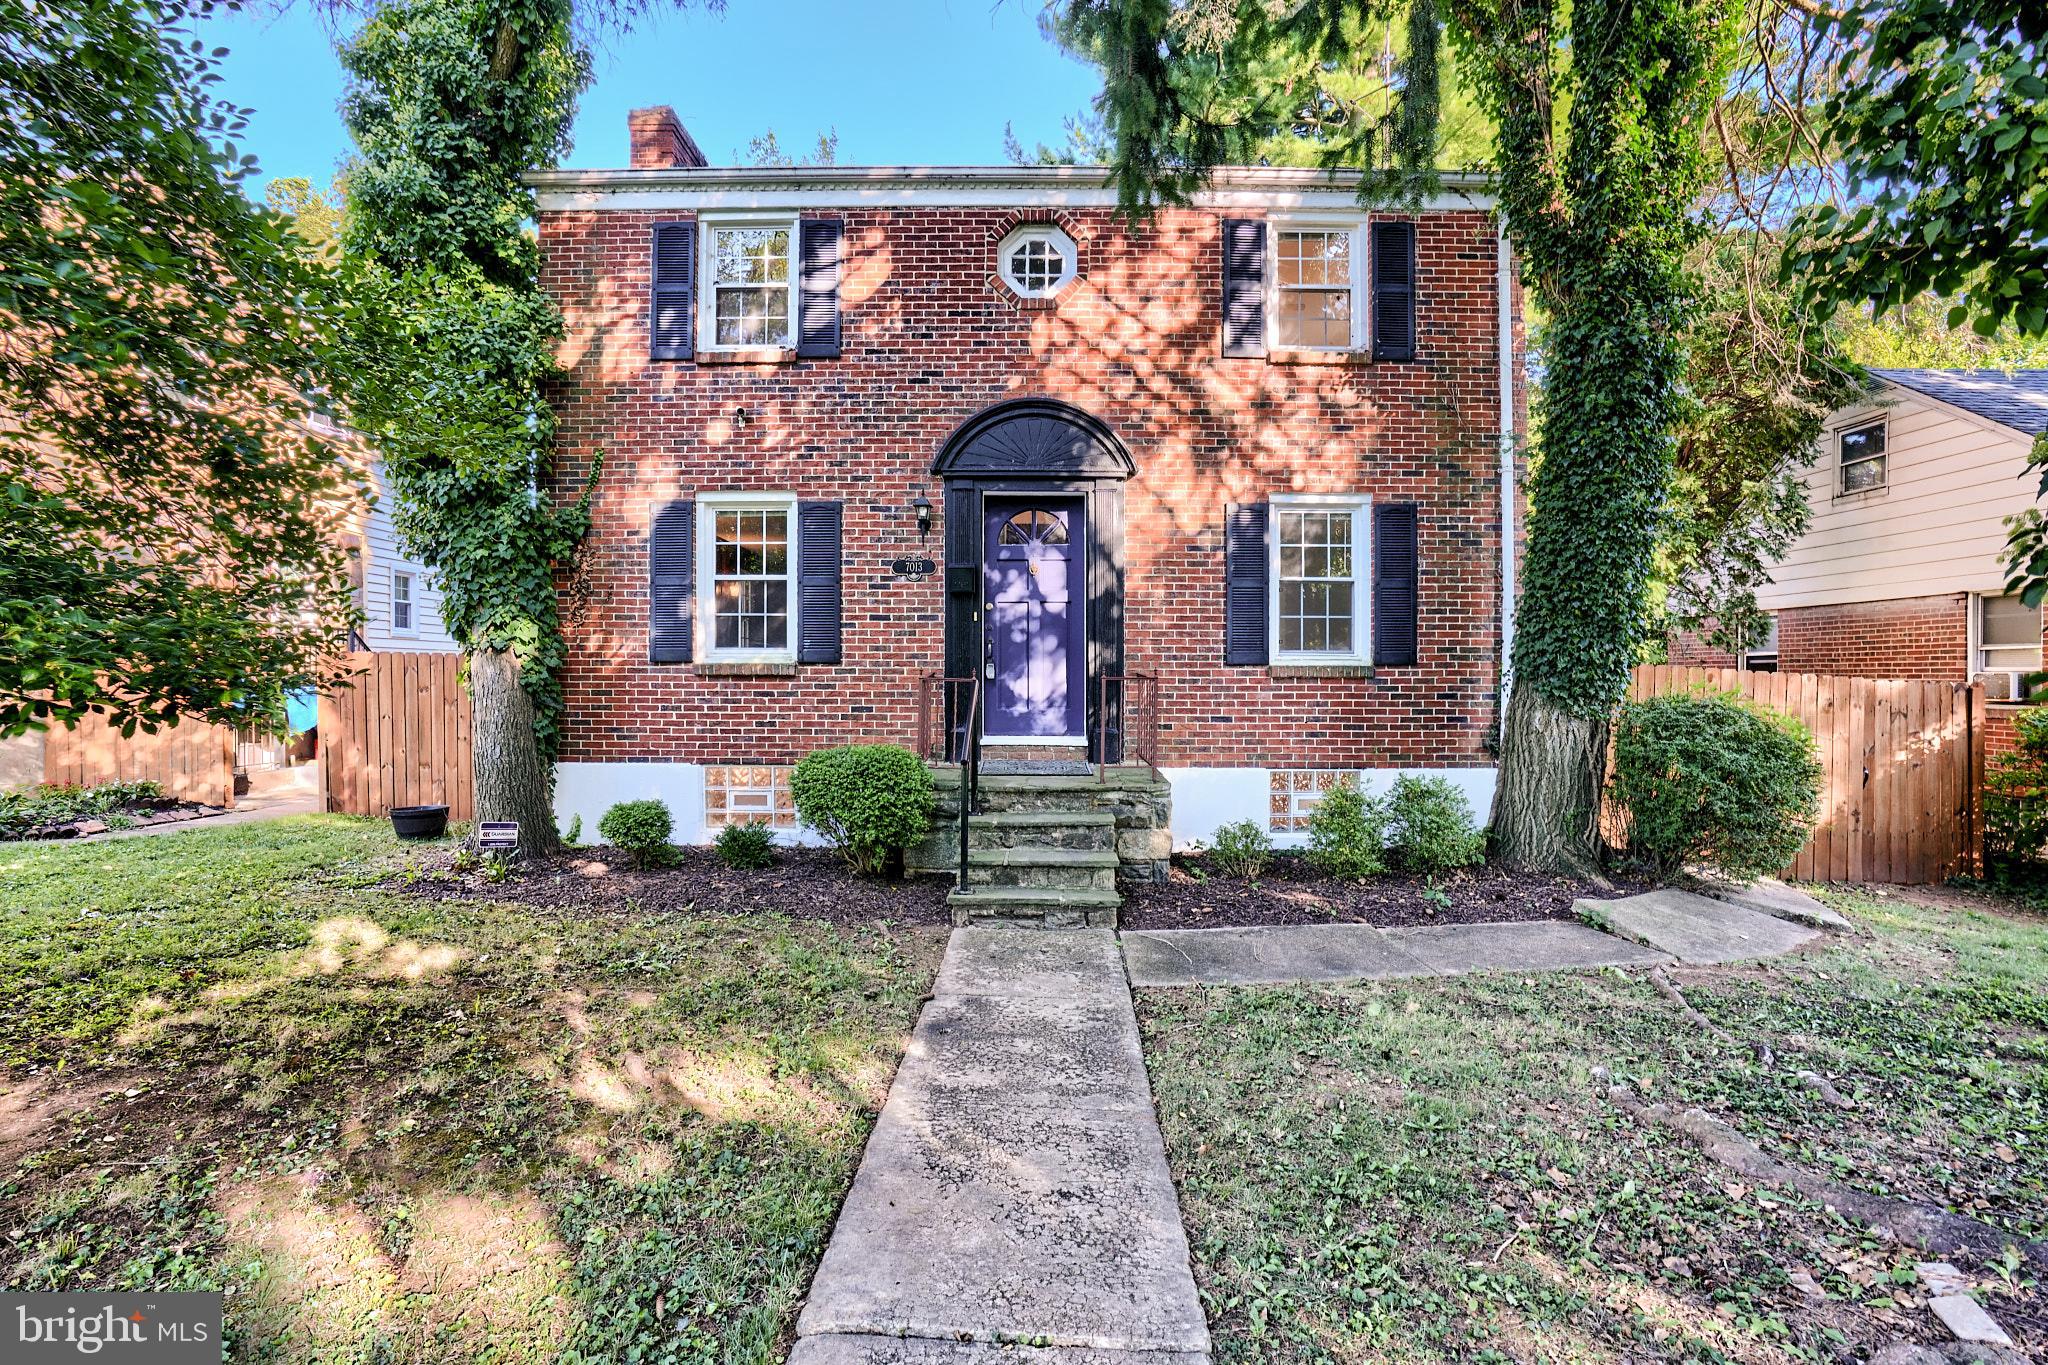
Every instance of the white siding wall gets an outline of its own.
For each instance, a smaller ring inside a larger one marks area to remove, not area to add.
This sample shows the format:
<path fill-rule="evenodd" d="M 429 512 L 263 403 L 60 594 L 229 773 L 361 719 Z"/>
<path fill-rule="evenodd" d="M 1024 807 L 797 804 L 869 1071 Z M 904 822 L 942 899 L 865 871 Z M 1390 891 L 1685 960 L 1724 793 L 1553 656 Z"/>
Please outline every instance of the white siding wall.
<path fill-rule="evenodd" d="M 441 616 L 441 595 L 423 568 L 401 552 L 391 519 L 388 487 L 380 464 L 372 471 L 379 498 L 367 521 L 363 561 L 364 605 L 366 620 L 362 633 L 370 648 L 377 651 L 455 652 L 459 647 L 448 634 Z M 393 571 L 413 574 L 413 631 L 402 633 L 392 629 L 391 590 Z"/>
<path fill-rule="evenodd" d="M 1836 413 L 1822 436 L 1821 455 L 1806 477 L 1812 525 L 1773 572 L 1773 583 L 1758 592 L 1759 604 L 1768 609 L 1875 601 L 1957 592 L 2002 592 L 2005 576 L 1998 559 L 2005 542 L 2004 518 L 2033 505 L 2036 477 L 2025 470 L 2030 441 L 2005 427 L 1970 417 L 1906 391 L 1888 387 L 1880 402 Z M 1839 496 L 1839 433 L 1881 418 L 1887 422 L 1887 483 L 1885 489 Z"/>

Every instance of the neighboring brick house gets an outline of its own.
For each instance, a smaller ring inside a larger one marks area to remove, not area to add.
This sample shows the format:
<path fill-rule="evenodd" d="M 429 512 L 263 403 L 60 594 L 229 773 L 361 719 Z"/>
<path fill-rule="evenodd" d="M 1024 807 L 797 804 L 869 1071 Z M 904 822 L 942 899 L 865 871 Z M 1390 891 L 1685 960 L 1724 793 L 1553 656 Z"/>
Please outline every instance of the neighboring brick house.
<path fill-rule="evenodd" d="M 1419 213 L 1364 213 L 1352 179 L 1293 168 L 1224 168 L 1192 205 L 1122 220 L 1103 171 L 1086 167 L 710 168 L 667 109 L 632 115 L 632 169 L 535 173 L 545 284 L 565 314 L 558 495 L 571 497 L 601 454 L 591 536 L 563 593 L 569 645 L 557 810 L 589 827 L 612 801 L 651 794 L 668 800 L 685 840 L 742 817 L 792 827 L 786 770 L 811 748 L 855 741 L 918 742 L 920 680 L 930 675 L 985 678 L 984 752 L 1093 760 L 1106 727 L 1122 751 L 1119 676 L 1156 678 L 1158 763 L 1170 786 L 1172 835 L 1182 844 L 1249 818 L 1292 840 L 1331 772 L 1446 771 L 1486 813 L 1513 569 L 1514 443 L 1521 378 L 1519 300 L 1485 180 L 1459 177 Z M 905 577 L 894 566 L 927 554 L 935 572 Z"/>
<path fill-rule="evenodd" d="M 1992 697 L 2012 696 L 2019 678 L 2042 667 L 2042 612 L 2004 594 L 2005 518 L 2034 506 L 2039 473 L 2026 463 L 2034 438 L 2048 427 L 2048 371 L 2017 372 L 1875 369 L 1882 388 L 1870 400 L 1832 414 L 1823 432 L 1819 457 L 1805 479 L 1813 521 L 1757 596 L 1775 620 L 1772 636 L 1751 649 L 1742 664 L 1794 672 L 1904 678 L 1983 679 Z M 1673 641 L 1671 662 L 1726 667 L 1736 660 L 1690 636 Z"/>

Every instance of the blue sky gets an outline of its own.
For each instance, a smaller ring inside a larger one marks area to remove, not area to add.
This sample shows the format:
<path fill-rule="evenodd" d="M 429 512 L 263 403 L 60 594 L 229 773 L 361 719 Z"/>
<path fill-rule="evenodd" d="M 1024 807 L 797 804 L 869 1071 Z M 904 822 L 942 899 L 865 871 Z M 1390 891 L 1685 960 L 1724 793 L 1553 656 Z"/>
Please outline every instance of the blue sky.
<path fill-rule="evenodd" d="M 837 129 L 841 164 L 1000 163 L 1006 120 L 1025 143 L 1064 141 L 1063 118 L 1083 110 L 1099 85 L 1093 70 L 1064 56 L 1037 31 L 1038 0 L 731 0 L 724 14 L 660 11 L 623 38 L 608 37 L 594 54 L 595 79 L 580 103 L 570 167 L 626 165 L 626 111 L 642 105 L 671 104 L 715 164 L 731 162 L 752 137 L 773 127 L 786 147 L 809 149 L 820 131 Z M 330 36 L 309 0 L 295 0 L 280 13 L 220 15 L 197 26 L 199 38 L 231 51 L 222 66 L 222 96 L 255 111 L 240 148 L 259 157 L 263 177 L 305 175 L 323 186 L 351 145 L 336 111 L 343 83 Z"/>

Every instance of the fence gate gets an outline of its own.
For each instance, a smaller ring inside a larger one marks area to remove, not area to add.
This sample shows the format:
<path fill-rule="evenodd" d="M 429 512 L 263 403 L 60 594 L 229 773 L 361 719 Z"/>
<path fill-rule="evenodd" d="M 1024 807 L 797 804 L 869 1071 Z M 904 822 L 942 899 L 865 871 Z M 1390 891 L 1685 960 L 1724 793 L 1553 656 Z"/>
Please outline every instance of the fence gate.
<path fill-rule="evenodd" d="M 1979 867 L 1981 834 L 1976 805 L 1983 750 L 1982 689 L 1966 683 L 1911 679 L 1879 679 L 1657 665 L 1637 668 L 1630 691 L 1632 700 L 1693 690 L 1733 691 L 1801 719 L 1812 732 L 1824 769 L 1821 815 L 1813 835 L 1784 875 L 1804 880 L 1913 884 L 1932 883 Z"/>
<path fill-rule="evenodd" d="M 361 652 L 348 655 L 353 684 L 320 697 L 319 744 L 325 809 L 363 816 L 380 817 L 396 806 L 447 804 L 451 821 L 472 820 L 470 699 L 460 679 L 461 656 L 453 653 Z"/>

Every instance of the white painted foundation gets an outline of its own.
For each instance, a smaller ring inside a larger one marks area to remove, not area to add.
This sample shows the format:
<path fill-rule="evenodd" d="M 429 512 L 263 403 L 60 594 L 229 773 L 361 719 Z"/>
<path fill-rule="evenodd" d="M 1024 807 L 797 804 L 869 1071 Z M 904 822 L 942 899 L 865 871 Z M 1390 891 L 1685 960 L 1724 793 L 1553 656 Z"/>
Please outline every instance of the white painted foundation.
<path fill-rule="evenodd" d="M 686 763 L 562 763 L 557 765 L 554 799 L 557 828 L 565 834 L 573 818 L 582 817 L 582 841 L 588 844 L 605 843 L 598 831 L 599 820 L 612 805 L 627 800 L 659 799 L 669 807 L 673 822 L 673 842 L 680 845 L 709 844 L 713 836 L 705 823 L 705 765 Z M 777 842 L 788 845 L 819 846 L 823 840 L 807 827 L 774 831 Z"/>
<path fill-rule="evenodd" d="M 1218 826 L 1248 819 L 1265 829 L 1270 812 L 1271 770 L 1266 768 L 1206 768 L 1162 768 L 1172 790 L 1172 832 L 1175 850 L 1211 841 Z M 1451 768 L 1377 768 L 1358 770 L 1361 790 L 1369 795 L 1384 794 L 1398 775 L 1443 777 L 1458 786 L 1470 803 L 1476 819 L 1483 822 L 1491 806 L 1496 780 L 1495 767 L 1455 767 Z M 1304 833 L 1274 833 L 1273 844 L 1280 848 L 1302 847 L 1307 842 Z"/>
<path fill-rule="evenodd" d="M 555 806 L 558 828 L 565 831 L 572 819 L 580 815 L 584 842 L 600 842 L 598 822 L 611 805 L 624 800 L 659 799 L 667 803 L 674 821 L 674 840 L 679 844 L 707 844 L 711 836 L 704 823 L 705 766 L 685 763 L 562 763 L 556 770 Z M 1271 769 L 1245 767 L 1162 768 L 1172 790 L 1172 835 L 1176 850 L 1211 841 L 1218 826 L 1246 819 L 1265 827 L 1269 813 Z M 1398 774 L 1445 777 L 1461 789 L 1481 821 L 1490 808 L 1497 774 L 1493 767 L 1377 768 L 1358 771 L 1364 792 L 1383 795 Z M 813 846 L 821 842 L 811 830 L 777 831 L 778 842 Z M 1298 847 L 1306 843 L 1304 834 L 1275 834 L 1276 847 Z"/>

